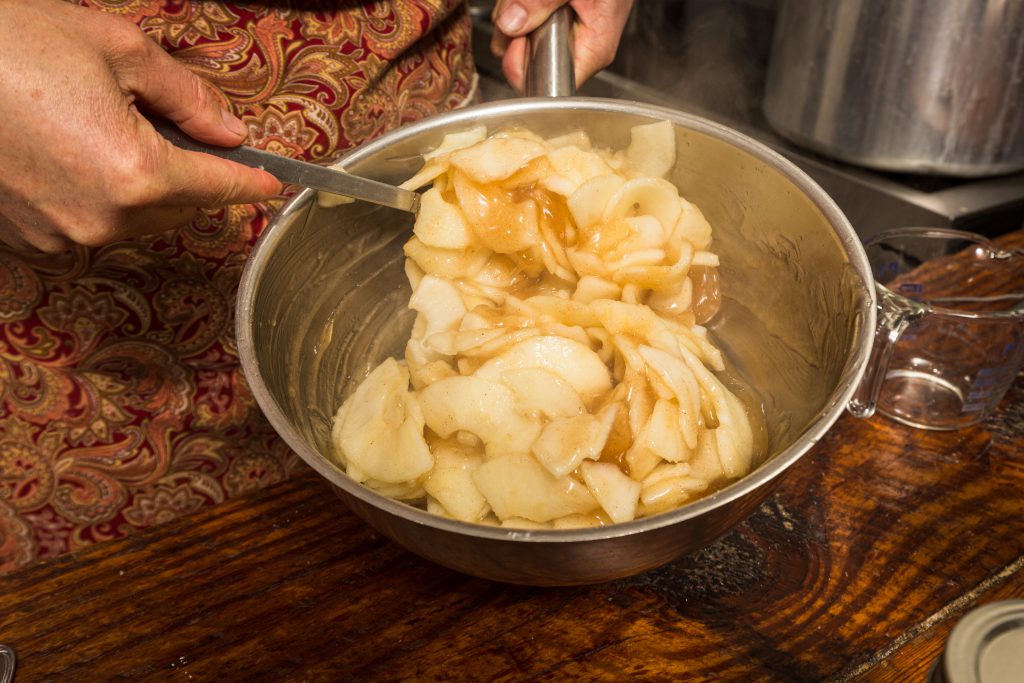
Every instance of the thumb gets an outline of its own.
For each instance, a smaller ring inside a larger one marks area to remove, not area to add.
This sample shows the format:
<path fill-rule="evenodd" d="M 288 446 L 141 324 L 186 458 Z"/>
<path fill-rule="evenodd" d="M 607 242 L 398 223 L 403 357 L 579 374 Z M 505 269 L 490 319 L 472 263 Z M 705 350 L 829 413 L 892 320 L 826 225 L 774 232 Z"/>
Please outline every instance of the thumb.
<path fill-rule="evenodd" d="M 223 146 L 236 146 L 244 142 L 248 132 L 244 123 L 225 109 L 212 90 L 205 82 L 175 60 L 139 29 L 126 48 L 122 42 L 117 54 L 109 57 L 121 86 L 136 97 L 147 109 L 174 122 L 187 134 L 202 141 Z"/>
<path fill-rule="evenodd" d="M 280 193 L 283 186 L 274 176 L 263 170 L 250 167 L 204 153 L 188 151 L 177 147 L 159 137 L 157 155 L 158 163 L 166 183 L 162 189 L 167 204 L 194 207 L 215 207 L 261 201 Z"/>
<path fill-rule="evenodd" d="M 495 7 L 492 15 L 495 26 L 504 36 L 515 37 L 524 36 L 539 27 L 555 10 L 568 2 L 568 0 L 499 0 Z"/>

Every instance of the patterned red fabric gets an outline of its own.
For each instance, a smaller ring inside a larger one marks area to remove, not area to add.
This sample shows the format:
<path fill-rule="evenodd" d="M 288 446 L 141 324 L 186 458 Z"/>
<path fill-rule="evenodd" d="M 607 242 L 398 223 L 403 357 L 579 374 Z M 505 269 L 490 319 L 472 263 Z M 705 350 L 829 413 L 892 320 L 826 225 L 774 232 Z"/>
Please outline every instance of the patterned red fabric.
<path fill-rule="evenodd" d="M 177 231 L 60 255 L 23 255 L 0 247 L 0 573 L 174 518 L 288 477 L 299 461 L 276 436 L 257 408 L 239 368 L 233 332 L 234 300 L 243 264 L 253 243 L 283 200 L 198 213 L 190 225 Z M 473 80 L 469 20 L 461 0 L 409 0 L 382 2 L 277 0 L 241 5 L 195 0 L 80 0 L 79 4 L 130 19 L 182 63 L 207 80 L 249 127 L 250 144 L 282 154 L 326 163 L 354 145 L 400 125 L 457 106 L 468 98 Z"/>

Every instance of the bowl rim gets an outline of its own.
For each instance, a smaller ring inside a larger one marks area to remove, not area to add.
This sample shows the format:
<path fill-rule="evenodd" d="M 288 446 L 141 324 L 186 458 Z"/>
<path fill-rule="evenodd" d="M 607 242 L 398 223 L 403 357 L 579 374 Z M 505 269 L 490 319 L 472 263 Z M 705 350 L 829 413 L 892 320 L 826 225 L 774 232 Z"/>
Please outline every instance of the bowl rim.
<path fill-rule="evenodd" d="M 257 282 L 276 246 L 285 237 L 288 219 L 316 201 L 317 191 L 306 188 L 290 199 L 262 232 L 244 265 L 236 303 L 236 332 L 240 363 L 257 403 L 277 433 L 309 465 L 332 484 L 366 504 L 413 523 L 443 531 L 495 541 L 560 543 L 604 541 L 673 525 L 700 516 L 740 498 L 777 478 L 817 443 L 841 415 L 864 374 L 872 344 L 876 320 L 876 295 L 866 252 L 848 219 L 825 191 L 801 169 L 770 147 L 728 126 L 689 113 L 646 103 L 583 97 L 523 98 L 476 105 L 437 115 L 401 127 L 347 152 L 333 166 L 344 169 L 394 144 L 433 129 L 477 123 L 482 116 L 557 110 L 594 110 L 664 120 L 726 142 L 770 166 L 792 183 L 826 217 L 862 286 L 852 348 L 836 386 L 825 405 L 792 443 L 748 474 L 709 495 L 675 509 L 651 516 L 606 526 L 575 529 L 532 529 L 491 526 L 445 518 L 383 495 L 359 483 L 308 444 L 292 426 L 262 379 L 253 344 L 252 325 Z"/>

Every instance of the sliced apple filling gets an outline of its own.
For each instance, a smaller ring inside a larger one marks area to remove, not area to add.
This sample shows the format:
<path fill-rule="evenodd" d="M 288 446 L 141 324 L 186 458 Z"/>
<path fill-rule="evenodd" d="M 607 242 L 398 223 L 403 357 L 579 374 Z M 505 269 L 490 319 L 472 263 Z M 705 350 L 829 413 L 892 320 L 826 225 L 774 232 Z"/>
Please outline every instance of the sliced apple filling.
<path fill-rule="evenodd" d="M 598 149 L 581 130 L 548 140 L 517 128 L 490 135 L 480 127 L 447 136 L 405 188 L 425 190 L 412 237 L 405 246 L 406 270 L 413 292 L 409 306 L 417 315 L 403 360 L 389 359 L 372 371 L 337 410 L 332 435 L 338 460 L 352 478 L 386 495 L 422 504 L 429 511 L 462 521 L 525 528 L 561 529 L 620 523 L 674 509 L 748 473 L 754 464 L 762 431 L 757 413 L 737 398 L 723 378 L 724 360 L 703 326 L 720 304 L 718 256 L 712 252 L 712 229 L 703 215 L 667 178 L 676 160 L 676 134 L 671 122 L 635 126 L 629 146 L 617 152 Z"/>

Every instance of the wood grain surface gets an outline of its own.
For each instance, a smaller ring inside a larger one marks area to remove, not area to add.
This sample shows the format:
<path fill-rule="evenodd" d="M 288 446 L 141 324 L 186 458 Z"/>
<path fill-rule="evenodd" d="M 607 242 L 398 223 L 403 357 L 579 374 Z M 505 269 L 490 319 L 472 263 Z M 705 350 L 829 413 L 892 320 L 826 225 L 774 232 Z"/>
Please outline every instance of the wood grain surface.
<path fill-rule="evenodd" d="M 0 578 L 0 641 L 15 648 L 19 659 L 15 681 L 457 681 L 632 680 L 655 681 L 922 681 L 959 617 L 975 606 L 1000 599 L 1024 598 L 1024 382 L 1019 377 L 996 415 L 983 425 L 955 432 L 924 432 L 883 419 L 859 420 L 846 414 L 810 452 L 791 468 L 780 485 L 755 514 L 704 550 L 654 571 L 608 584 L 564 589 L 523 588 L 466 577 L 410 555 L 354 518 L 312 470 L 275 487 L 117 541 L 106 543 Z"/>
<path fill-rule="evenodd" d="M 268 490 L 224 504 L 186 519 L 23 570 L 0 580 L 0 641 L 15 647 L 19 657 L 16 682 L 59 680 L 665 680 L 817 681 L 922 679 L 957 618 L 976 604 L 1024 595 L 1024 383 L 1018 381 L 995 418 L 982 427 L 947 433 L 915 431 L 880 418 L 863 422 L 846 415 L 810 453 L 791 469 L 781 486 L 756 514 L 705 550 L 650 573 L 603 585 L 566 589 L 534 589 L 497 584 L 463 576 L 415 557 L 379 536 L 350 514 L 312 471 Z"/>

